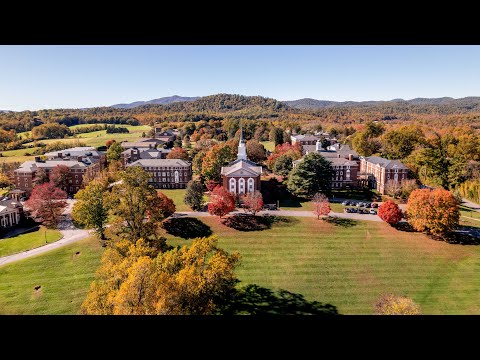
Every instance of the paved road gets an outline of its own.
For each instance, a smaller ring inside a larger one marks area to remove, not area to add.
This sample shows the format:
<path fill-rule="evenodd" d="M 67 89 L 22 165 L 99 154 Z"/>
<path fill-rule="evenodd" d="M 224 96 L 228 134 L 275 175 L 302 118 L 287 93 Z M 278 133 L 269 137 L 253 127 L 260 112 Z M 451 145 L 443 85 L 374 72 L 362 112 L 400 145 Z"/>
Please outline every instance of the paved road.
<path fill-rule="evenodd" d="M 67 200 L 69 204 L 68 205 L 64 212 L 65 218 L 59 225 L 58 227 L 63 236 L 60 240 L 34 249 L 3 257 L 0 257 L 0 266 L 23 259 L 47 252 L 52 250 L 75 242 L 84 239 L 90 235 L 89 231 L 75 228 L 72 223 L 70 214 L 75 200 Z"/>
<path fill-rule="evenodd" d="M 462 200 L 462 205 L 466 206 L 470 208 L 475 211 L 480 212 L 480 205 L 479 205 L 468 200 L 464 198 Z"/>

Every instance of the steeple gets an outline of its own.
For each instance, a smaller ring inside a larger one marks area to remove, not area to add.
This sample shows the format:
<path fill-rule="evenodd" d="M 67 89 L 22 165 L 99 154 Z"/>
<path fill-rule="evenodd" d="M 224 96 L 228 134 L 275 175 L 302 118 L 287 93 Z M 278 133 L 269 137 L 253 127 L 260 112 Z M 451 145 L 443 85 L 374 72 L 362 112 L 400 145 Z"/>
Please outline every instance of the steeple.
<path fill-rule="evenodd" d="M 247 160 L 247 156 L 245 142 L 243 138 L 243 131 L 242 126 L 240 121 L 240 136 L 238 150 L 237 156 L 237 160 Z"/>

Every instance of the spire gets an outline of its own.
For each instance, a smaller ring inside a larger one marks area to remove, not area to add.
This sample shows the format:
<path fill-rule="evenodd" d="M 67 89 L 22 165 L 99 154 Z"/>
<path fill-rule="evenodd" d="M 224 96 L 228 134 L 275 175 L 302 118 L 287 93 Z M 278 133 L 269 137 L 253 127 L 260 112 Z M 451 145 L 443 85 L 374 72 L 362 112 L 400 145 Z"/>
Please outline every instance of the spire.
<path fill-rule="evenodd" d="M 243 131 L 241 121 L 240 122 L 240 134 L 238 150 L 237 156 L 237 160 L 247 160 L 247 156 L 245 142 L 243 138 Z"/>

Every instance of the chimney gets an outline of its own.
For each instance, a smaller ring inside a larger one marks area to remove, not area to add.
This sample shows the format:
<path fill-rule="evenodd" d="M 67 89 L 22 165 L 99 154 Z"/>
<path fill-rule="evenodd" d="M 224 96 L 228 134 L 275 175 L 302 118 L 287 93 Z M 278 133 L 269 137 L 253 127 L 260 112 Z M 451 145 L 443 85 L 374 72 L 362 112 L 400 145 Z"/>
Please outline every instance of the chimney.
<path fill-rule="evenodd" d="M 320 152 L 322 148 L 322 144 L 321 144 L 320 140 L 317 140 L 316 145 L 316 151 L 319 152 Z"/>
<path fill-rule="evenodd" d="M 63 153 L 62 152 L 58 152 L 58 156 L 59 158 L 63 158 Z"/>
<path fill-rule="evenodd" d="M 349 154 L 348 156 L 348 160 L 351 161 L 353 161 L 353 154 Z"/>
<path fill-rule="evenodd" d="M 149 148 L 152 149 L 152 145 L 153 144 L 149 143 Z"/>
<path fill-rule="evenodd" d="M 81 156 L 80 154 L 77 158 L 78 162 L 82 162 L 83 158 L 82 154 Z"/>
<path fill-rule="evenodd" d="M 35 156 L 35 162 L 41 162 L 40 157 L 41 156 Z"/>

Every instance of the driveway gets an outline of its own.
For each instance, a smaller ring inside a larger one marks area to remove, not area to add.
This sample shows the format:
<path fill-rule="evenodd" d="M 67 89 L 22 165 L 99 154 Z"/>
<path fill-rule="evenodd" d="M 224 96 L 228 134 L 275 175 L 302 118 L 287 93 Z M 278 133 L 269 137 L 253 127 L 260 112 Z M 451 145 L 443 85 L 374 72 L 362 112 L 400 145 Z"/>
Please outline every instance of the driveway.
<path fill-rule="evenodd" d="M 67 200 L 68 205 L 64 212 L 65 217 L 59 224 L 58 228 L 63 236 L 60 240 L 34 249 L 28 250 L 15 254 L 3 257 L 0 258 L 0 266 L 13 262 L 34 256 L 50 251 L 55 249 L 78 241 L 87 238 L 91 233 L 87 230 L 77 229 L 73 224 L 71 218 L 71 213 L 75 200 L 71 200 Z"/>

